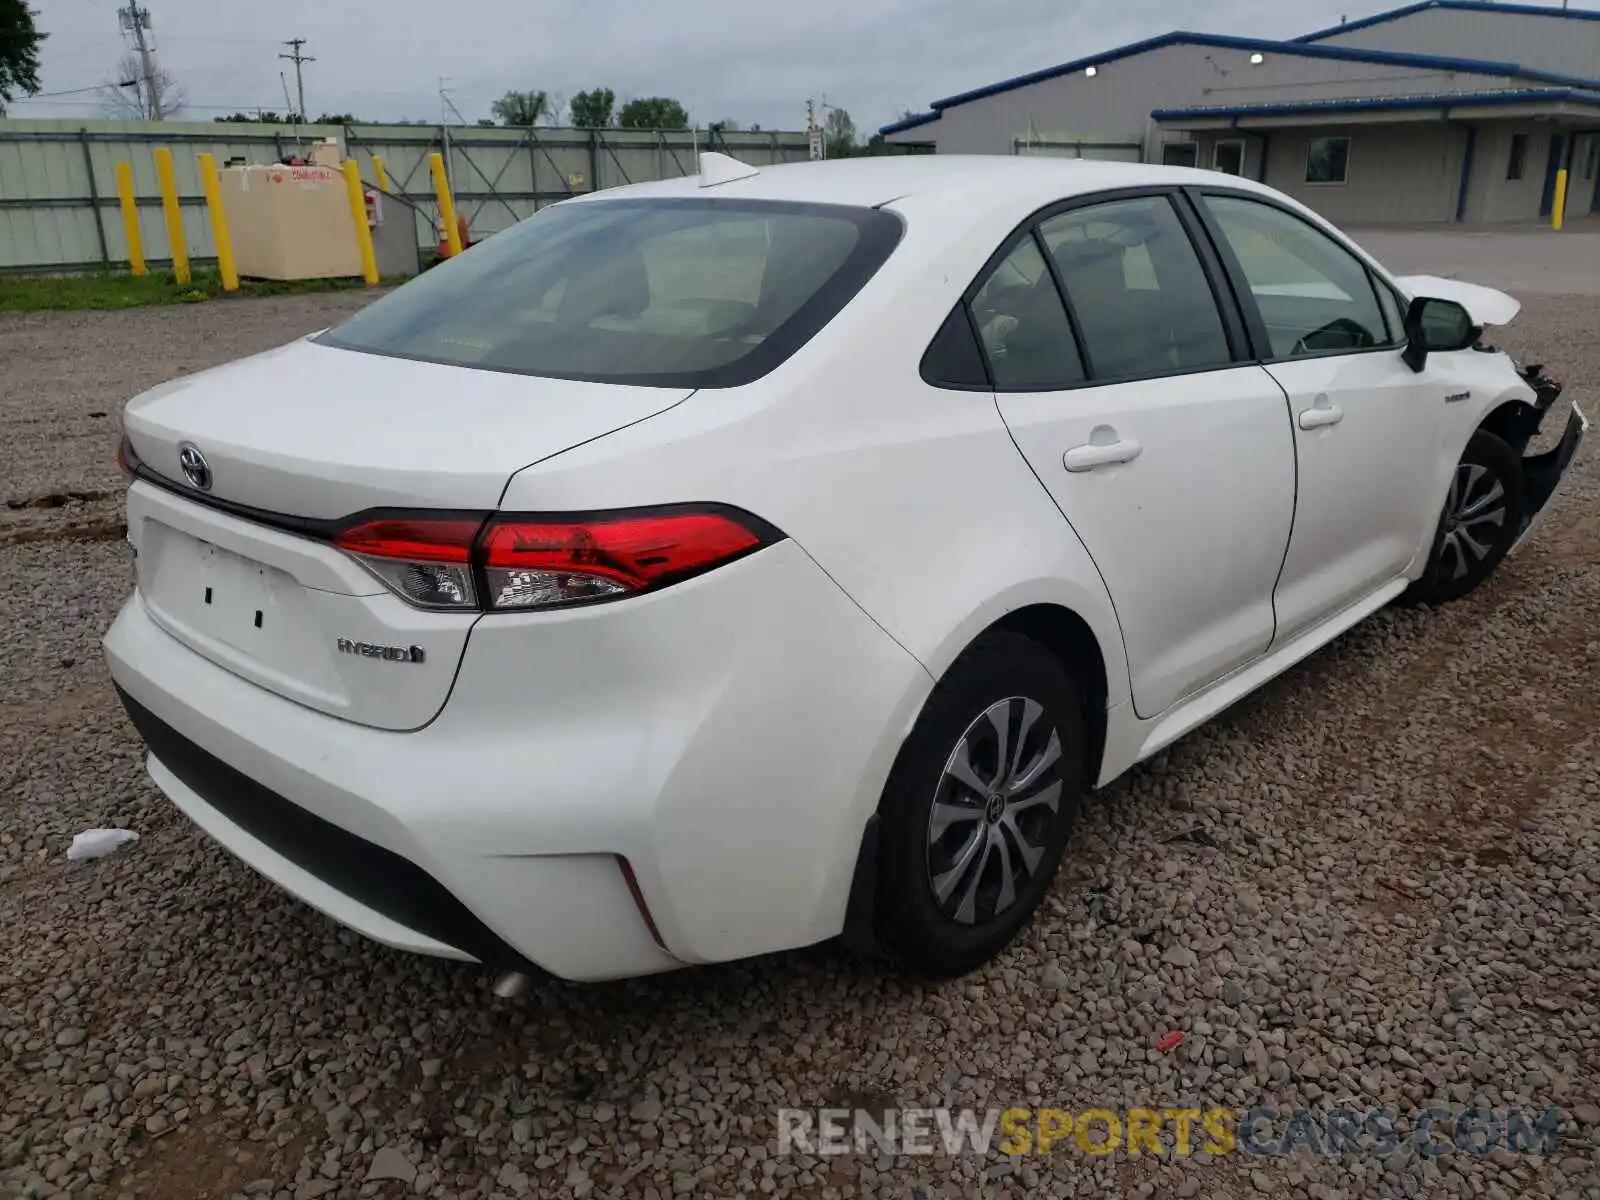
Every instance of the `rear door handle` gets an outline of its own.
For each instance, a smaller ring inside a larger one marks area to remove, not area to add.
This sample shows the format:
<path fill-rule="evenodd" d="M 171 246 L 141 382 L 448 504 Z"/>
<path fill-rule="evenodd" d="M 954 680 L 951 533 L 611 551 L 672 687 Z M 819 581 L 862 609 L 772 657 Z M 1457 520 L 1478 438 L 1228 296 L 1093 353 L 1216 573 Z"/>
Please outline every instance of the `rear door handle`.
<path fill-rule="evenodd" d="M 1339 406 L 1331 404 L 1326 396 L 1318 396 L 1313 406 L 1301 411 L 1298 417 L 1298 426 L 1304 430 L 1309 430 L 1336 425 L 1343 420 L 1344 412 Z"/>
<path fill-rule="evenodd" d="M 1142 451 L 1141 445 L 1135 441 L 1121 439 L 1108 427 L 1100 426 L 1092 432 L 1090 442 L 1067 450 L 1063 456 L 1063 466 L 1067 471 L 1075 473 L 1090 471 L 1099 467 L 1130 462 L 1139 456 Z"/>

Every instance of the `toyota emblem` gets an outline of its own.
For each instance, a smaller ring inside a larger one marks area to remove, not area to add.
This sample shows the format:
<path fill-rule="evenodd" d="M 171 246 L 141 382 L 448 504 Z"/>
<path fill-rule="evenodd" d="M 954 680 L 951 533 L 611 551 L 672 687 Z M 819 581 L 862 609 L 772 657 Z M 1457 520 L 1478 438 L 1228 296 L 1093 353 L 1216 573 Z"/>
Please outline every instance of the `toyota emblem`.
<path fill-rule="evenodd" d="M 185 477 L 192 486 L 202 491 L 209 491 L 212 485 L 212 472 L 204 456 L 196 446 L 186 442 L 179 445 L 179 463 Z"/>

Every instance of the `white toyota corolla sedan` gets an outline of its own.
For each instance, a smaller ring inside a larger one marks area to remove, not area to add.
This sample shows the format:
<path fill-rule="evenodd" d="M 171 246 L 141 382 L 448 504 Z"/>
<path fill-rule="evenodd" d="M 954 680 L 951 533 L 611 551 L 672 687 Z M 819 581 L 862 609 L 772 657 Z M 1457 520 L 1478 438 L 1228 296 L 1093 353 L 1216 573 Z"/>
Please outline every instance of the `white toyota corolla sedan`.
<path fill-rule="evenodd" d="M 112 675 L 146 744 L 153 780 L 197 824 L 268 879 L 364 935 L 407 950 L 589 981 L 733 959 L 843 936 L 919 972 L 959 974 L 995 955 L 1030 917 L 1065 852 L 1085 791 L 1109 782 L 1394 599 L 1452 600 L 1478 585 L 1527 534 L 1584 435 L 1576 409 L 1554 450 L 1525 453 L 1561 385 L 1480 340 L 1519 307 L 1503 293 L 1443 279 L 1394 276 L 1300 203 L 1243 178 L 1157 166 L 1001 158 L 899 157 L 756 168 L 706 155 L 699 177 L 601 192 L 552 206 L 313 337 L 146 392 L 126 406 L 123 454 L 138 585 L 104 641 Z"/>

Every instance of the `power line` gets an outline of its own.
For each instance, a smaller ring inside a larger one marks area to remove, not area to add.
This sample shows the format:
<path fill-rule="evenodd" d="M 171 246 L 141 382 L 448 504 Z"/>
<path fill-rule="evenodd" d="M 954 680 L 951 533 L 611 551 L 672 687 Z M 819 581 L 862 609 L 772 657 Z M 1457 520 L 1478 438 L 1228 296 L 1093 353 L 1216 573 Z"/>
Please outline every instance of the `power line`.
<path fill-rule="evenodd" d="M 184 104 L 184 110 L 232 112 L 239 111 L 249 112 L 260 109 L 276 112 L 276 102 L 265 104 L 256 102 L 228 104 Z M 42 94 L 36 97 L 18 96 L 11 103 L 17 105 L 36 103 L 48 104 L 58 107 L 102 107 L 102 101 L 47 100 Z M 87 91 L 98 91 L 102 89 L 96 88 Z"/>
<path fill-rule="evenodd" d="M 78 88 L 36 93 L 28 97 L 20 97 L 19 99 L 33 99 L 40 100 L 53 97 L 82 94 L 101 91 L 106 85 L 102 84 Z"/>

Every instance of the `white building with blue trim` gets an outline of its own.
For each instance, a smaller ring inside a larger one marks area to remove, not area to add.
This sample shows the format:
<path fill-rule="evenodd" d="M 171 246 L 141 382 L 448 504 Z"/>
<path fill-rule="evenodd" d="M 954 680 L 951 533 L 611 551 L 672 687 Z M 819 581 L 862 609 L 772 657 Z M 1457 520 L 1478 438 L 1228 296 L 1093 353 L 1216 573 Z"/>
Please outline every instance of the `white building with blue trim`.
<path fill-rule="evenodd" d="M 1600 11 L 1474 0 L 1427 0 L 1282 42 L 1190 32 L 1170 33 L 935 101 L 927 112 L 882 129 L 891 144 L 940 153 L 1039 154 L 1197 165 L 1261 180 L 1305 201 L 1336 222 L 1361 223 L 1534 221 L 1552 212 L 1558 169 L 1568 169 L 1567 214 L 1600 213 Z"/>

